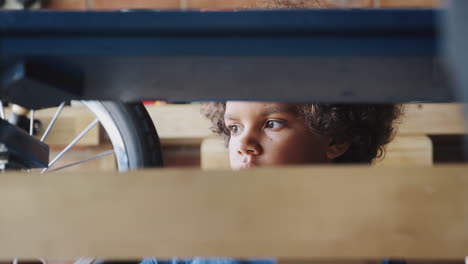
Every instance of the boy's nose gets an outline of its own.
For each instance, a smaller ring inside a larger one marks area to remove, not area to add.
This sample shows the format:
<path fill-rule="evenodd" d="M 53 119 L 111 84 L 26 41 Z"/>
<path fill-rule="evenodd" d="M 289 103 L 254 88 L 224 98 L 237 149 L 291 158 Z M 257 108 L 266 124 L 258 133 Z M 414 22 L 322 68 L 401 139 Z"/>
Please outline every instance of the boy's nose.
<path fill-rule="evenodd" d="M 260 145 L 259 141 L 258 136 L 255 132 L 251 131 L 247 131 L 241 136 L 239 144 L 238 153 L 238 154 L 243 155 L 260 155 L 262 151 L 261 145 Z"/>

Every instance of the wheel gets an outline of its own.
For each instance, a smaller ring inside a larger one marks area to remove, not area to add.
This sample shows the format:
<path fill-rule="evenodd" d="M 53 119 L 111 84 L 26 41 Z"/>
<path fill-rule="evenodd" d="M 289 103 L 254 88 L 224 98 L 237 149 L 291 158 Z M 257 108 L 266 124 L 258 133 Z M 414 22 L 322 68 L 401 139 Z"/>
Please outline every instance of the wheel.
<path fill-rule="evenodd" d="M 124 171 L 141 168 L 154 167 L 161 167 L 163 163 L 159 138 L 153 123 L 143 104 L 139 103 L 124 103 L 93 101 L 82 101 L 97 117 L 107 133 L 112 143 L 117 161 L 119 171 Z"/>
<path fill-rule="evenodd" d="M 63 131 L 61 132 L 70 138 L 59 147 L 51 146 L 50 151 L 49 167 L 41 170 L 44 172 L 50 172 L 58 170 L 86 169 L 86 165 L 105 160 L 113 165 L 109 166 L 122 172 L 135 169 L 153 167 L 161 167 L 163 164 L 159 138 L 153 123 L 143 104 L 139 103 L 127 103 L 96 101 L 82 101 L 71 103 L 75 108 L 71 114 L 73 107 L 65 108 L 63 102 L 58 108 L 34 111 L 29 117 L 28 122 L 35 116 L 39 118 L 44 117 L 44 112 L 48 111 L 48 117 L 52 119 L 49 124 L 41 123 L 48 128 L 42 130 L 42 134 L 35 137 L 47 143 L 54 131 L 55 124 L 62 122 L 55 130 L 75 124 L 70 122 L 71 117 L 88 126 L 76 135 Z M 98 140 L 102 142 L 97 146 L 91 147 L 75 146 L 86 136 L 90 136 L 90 131 L 97 132 L 93 135 L 97 138 L 98 123 L 106 133 Z M 31 124 L 30 133 L 36 130 L 37 119 Z M 77 152 L 72 151 L 79 148 L 81 150 Z M 83 153 L 90 155 L 83 157 Z M 10 113 L 10 117 L 15 116 Z M 85 120 L 87 118 L 94 121 Z M 85 106 L 76 106 L 80 104 Z"/>

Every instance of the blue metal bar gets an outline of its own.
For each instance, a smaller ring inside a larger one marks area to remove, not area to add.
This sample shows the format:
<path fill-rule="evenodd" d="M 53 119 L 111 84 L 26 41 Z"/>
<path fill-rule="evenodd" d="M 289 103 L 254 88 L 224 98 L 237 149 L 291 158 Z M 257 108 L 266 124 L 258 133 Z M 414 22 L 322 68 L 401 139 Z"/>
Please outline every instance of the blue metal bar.
<path fill-rule="evenodd" d="M 436 10 L 318 10 L 215 12 L 136 11 L 92 12 L 50 12 L 12 11 L 0 12 L 0 35 L 2 39 L 1 54 L 8 55 L 196 55 L 367 55 L 413 56 L 436 54 L 435 31 Z"/>
<path fill-rule="evenodd" d="M 3 69 L 0 73 L 0 96 L 34 108 L 49 106 L 70 99 L 104 99 L 130 101 L 158 99 L 173 101 L 241 99 L 245 100 L 339 102 L 344 103 L 366 102 L 453 101 L 452 91 L 440 61 L 436 24 L 439 11 L 427 9 L 419 10 L 368 10 L 303 10 L 214 12 L 182 11 L 41 12 L 19 11 L 0 12 L 0 63 Z M 31 100 L 43 97 L 47 92 L 47 100 Z"/>
<path fill-rule="evenodd" d="M 140 34 L 165 34 L 238 33 L 243 35 L 254 34 L 285 34 L 289 35 L 318 33 L 329 34 L 356 32 L 385 35 L 391 32 L 400 34 L 405 33 L 434 33 L 435 16 L 438 11 L 431 9 L 403 9 L 399 10 L 387 9 L 356 9 L 352 10 L 340 9 L 324 9 L 320 10 L 285 10 L 275 11 L 267 10 L 224 12 L 176 11 L 131 10 L 127 11 L 43 11 L 39 12 L 23 11 L 0 11 L 0 27 L 4 33 L 37 33 L 78 34 L 127 34 L 131 35 Z"/>

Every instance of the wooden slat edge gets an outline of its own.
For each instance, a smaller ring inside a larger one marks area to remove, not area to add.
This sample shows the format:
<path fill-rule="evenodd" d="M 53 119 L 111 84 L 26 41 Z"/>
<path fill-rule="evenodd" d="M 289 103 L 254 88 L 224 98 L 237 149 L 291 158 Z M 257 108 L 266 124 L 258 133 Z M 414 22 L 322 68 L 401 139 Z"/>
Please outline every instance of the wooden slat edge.
<path fill-rule="evenodd" d="M 97 256 L 109 259 L 130 259 L 145 256 L 169 257 L 178 256 L 272 257 L 292 259 L 380 259 L 386 257 L 401 257 L 425 259 L 462 259 L 468 252 L 468 166 L 388 168 L 344 167 L 313 167 L 261 168 L 238 172 L 164 169 L 143 171 L 122 174 L 101 172 L 72 174 L 29 175 L 15 173 L 2 175 L 0 179 L 0 258 L 21 257 L 60 257 Z"/>

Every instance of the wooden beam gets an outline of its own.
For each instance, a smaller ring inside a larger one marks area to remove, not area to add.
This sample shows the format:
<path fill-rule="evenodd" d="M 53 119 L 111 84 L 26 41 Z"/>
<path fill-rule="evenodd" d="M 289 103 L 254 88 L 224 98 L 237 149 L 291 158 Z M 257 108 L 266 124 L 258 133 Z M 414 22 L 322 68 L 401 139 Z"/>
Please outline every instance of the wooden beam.
<path fill-rule="evenodd" d="M 102 144 L 98 146 L 76 146 L 69 150 L 66 155 L 62 156 L 50 169 L 51 170 L 74 163 L 78 162 L 102 153 L 114 149 L 110 142 L 106 144 Z M 89 161 L 66 168 L 65 172 L 68 173 L 74 171 L 76 172 L 81 171 L 114 171 L 118 169 L 116 160 L 115 155 L 110 155 Z M 62 151 L 62 147 L 51 146 L 50 151 L 50 155 L 51 159 L 57 155 Z"/>
<path fill-rule="evenodd" d="M 405 104 L 406 112 L 401 124 L 398 129 L 400 135 L 445 135 L 468 134 L 468 126 L 465 122 L 463 111 L 464 104 L 436 103 L 430 104 Z"/>
<path fill-rule="evenodd" d="M 468 249 L 468 166 L 449 166 L 430 168 L 379 168 L 338 166 L 330 167 L 261 168 L 242 171 L 213 171 L 165 169 L 139 171 L 126 174 L 96 172 L 92 173 L 38 175 L 17 173 L 8 173 L 0 176 L 0 259 L 44 257 L 60 258 L 82 256 L 96 256 L 111 259 L 135 259 L 144 256 L 170 257 L 213 256 L 240 257 L 274 257 L 285 259 L 375 259 L 404 257 L 408 259 L 463 259 Z"/>
<path fill-rule="evenodd" d="M 395 137 L 386 147 L 385 155 L 376 159 L 375 164 L 377 166 L 433 166 L 433 147 L 431 139 L 427 136 L 423 135 L 402 135 Z"/>
<path fill-rule="evenodd" d="M 197 145 L 201 144 L 201 141 L 205 138 L 213 135 L 209 128 L 211 125 L 209 121 L 200 114 L 200 104 L 188 104 L 186 105 L 172 105 L 150 106 L 146 106 L 156 128 L 162 144 L 168 145 L 172 144 L 181 145 L 179 144 Z"/>
<path fill-rule="evenodd" d="M 200 148 L 200 167 L 203 169 L 230 169 L 229 152 L 227 148 L 223 139 L 218 137 L 210 137 L 212 138 L 207 138 L 202 141 Z"/>

